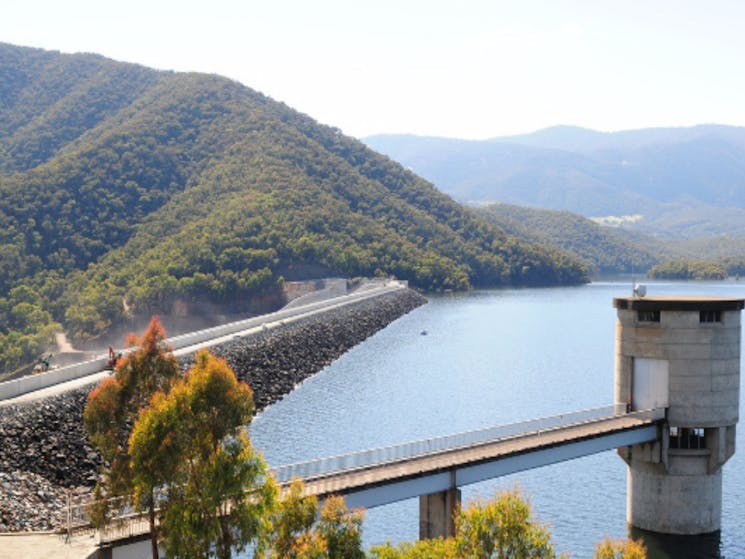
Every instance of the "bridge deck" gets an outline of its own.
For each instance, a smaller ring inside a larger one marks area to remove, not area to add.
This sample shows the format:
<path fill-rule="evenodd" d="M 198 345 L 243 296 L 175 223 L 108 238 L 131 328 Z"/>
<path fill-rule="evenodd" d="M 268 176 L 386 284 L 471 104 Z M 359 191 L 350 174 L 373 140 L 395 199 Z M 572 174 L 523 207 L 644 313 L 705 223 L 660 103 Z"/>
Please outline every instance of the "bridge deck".
<path fill-rule="evenodd" d="M 303 480 L 305 493 L 323 497 L 333 494 L 345 495 L 349 508 L 372 507 L 468 484 L 502 475 L 627 445 L 656 440 L 658 436 L 657 424 L 664 416 L 664 409 L 649 410 L 624 413 L 616 406 L 600 408 L 459 434 L 284 466 L 271 470 L 282 488 L 287 488 L 294 477 Z M 99 534 L 100 541 L 114 541 L 147 533 L 147 522 L 141 514 L 130 513 Z M 74 518 L 72 529 L 77 531 L 88 526 L 86 504 L 74 506 L 69 518 Z"/>
<path fill-rule="evenodd" d="M 428 453 L 415 454 L 379 463 L 364 463 L 318 473 L 302 475 L 303 471 L 314 470 L 314 462 L 280 468 L 275 472 L 281 482 L 288 482 L 289 471 L 304 481 L 306 493 L 321 496 L 333 494 L 346 494 L 374 488 L 382 485 L 431 476 L 445 472 L 460 472 L 480 465 L 540 451 L 595 440 L 609 441 L 600 446 L 591 444 L 577 454 L 553 453 L 557 459 L 543 458 L 539 463 L 528 461 L 525 467 L 512 468 L 517 471 L 621 446 L 617 435 L 637 432 L 632 440 L 636 443 L 657 438 L 655 423 L 664 416 L 664 410 L 648 410 L 641 412 L 617 414 L 558 425 L 529 432 L 508 435 L 494 440 L 477 440 L 469 444 Z M 450 485 L 461 485 L 495 476 L 488 475 L 471 480 L 466 476 L 450 480 Z M 354 456 L 362 456 L 364 452 L 333 459 L 338 463 L 354 463 Z M 404 490 L 399 496 L 406 499 Z M 383 502 L 392 502 L 389 496 Z"/>

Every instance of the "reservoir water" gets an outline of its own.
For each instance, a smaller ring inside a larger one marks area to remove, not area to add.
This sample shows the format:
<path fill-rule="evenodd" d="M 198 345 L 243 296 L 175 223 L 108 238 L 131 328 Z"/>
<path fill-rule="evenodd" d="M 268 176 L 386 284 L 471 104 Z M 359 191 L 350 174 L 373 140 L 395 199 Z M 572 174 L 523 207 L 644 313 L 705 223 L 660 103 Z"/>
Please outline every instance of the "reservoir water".
<path fill-rule="evenodd" d="M 352 350 L 257 417 L 251 425 L 251 438 L 270 464 L 277 465 L 411 441 L 613 403 L 615 313 L 613 297 L 631 295 L 631 281 L 600 281 L 582 287 L 475 291 L 465 294 L 429 296 L 430 303 L 408 314 Z M 595 543 L 607 535 L 615 538 L 626 537 L 626 465 L 611 451 L 461 488 L 464 503 L 476 497 L 490 497 L 498 490 L 519 486 L 531 502 L 535 517 L 549 525 L 559 552 L 571 552 L 575 558 L 592 557 Z M 707 557 L 732 559 L 745 556 L 745 428 L 739 426 L 737 440 L 738 453 L 724 466 L 722 531 L 713 538 L 675 538 L 666 542 L 655 542 L 646 535 L 651 557 Z M 418 501 L 413 499 L 367 511 L 363 534 L 365 546 L 415 539 L 418 535 Z M 715 295 L 745 297 L 745 284 L 734 282 L 647 282 L 648 295 Z"/>

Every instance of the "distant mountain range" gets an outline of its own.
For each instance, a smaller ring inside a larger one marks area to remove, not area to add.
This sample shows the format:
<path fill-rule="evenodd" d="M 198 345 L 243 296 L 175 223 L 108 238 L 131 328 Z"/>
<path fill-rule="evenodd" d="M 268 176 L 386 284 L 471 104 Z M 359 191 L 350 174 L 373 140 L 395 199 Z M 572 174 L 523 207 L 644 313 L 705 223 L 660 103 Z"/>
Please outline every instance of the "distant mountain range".
<path fill-rule="evenodd" d="M 463 207 L 419 177 L 356 141 L 236 82 L 213 75 L 161 72 L 88 54 L 72 55 L 0 44 L 0 363 L 12 368 L 41 348 L 54 330 L 61 327 L 77 341 L 90 339 L 133 316 L 170 313 L 191 305 L 215 303 L 246 310 L 254 300 L 278 300 L 284 280 L 334 276 L 394 276 L 423 289 L 463 289 L 474 286 L 575 284 L 587 281 L 586 269 L 568 253 L 512 237 L 470 209 Z"/>
<path fill-rule="evenodd" d="M 403 135 L 381 135 L 364 138 L 367 145 L 399 162 L 463 203 L 479 205 L 495 202 L 574 212 L 601 221 L 668 238 L 698 238 L 713 235 L 745 236 L 745 128 L 715 125 L 702 125 L 689 128 L 665 128 L 606 133 L 570 126 L 558 126 L 524 135 L 473 141 Z"/>

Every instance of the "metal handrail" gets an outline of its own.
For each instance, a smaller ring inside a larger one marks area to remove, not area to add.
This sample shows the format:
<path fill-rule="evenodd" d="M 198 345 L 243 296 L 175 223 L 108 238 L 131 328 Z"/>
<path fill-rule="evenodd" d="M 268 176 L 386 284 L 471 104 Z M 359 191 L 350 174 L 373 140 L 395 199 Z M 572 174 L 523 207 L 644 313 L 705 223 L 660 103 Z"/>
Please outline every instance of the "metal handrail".
<path fill-rule="evenodd" d="M 278 482 L 283 483 L 295 478 L 306 480 L 327 474 L 367 468 L 383 464 L 399 462 L 431 454 L 450 451 L 497 442 L 513 438 L 621 416 L 643 419 L 659 419 L 664 417 L 664 410 L 653 409 L 627 412 L 625 403 L 605 406 L 475 430 L 440 437 L 423 439 L 411 442 L 338 455 L 280 466 L 270 470 Z"/>

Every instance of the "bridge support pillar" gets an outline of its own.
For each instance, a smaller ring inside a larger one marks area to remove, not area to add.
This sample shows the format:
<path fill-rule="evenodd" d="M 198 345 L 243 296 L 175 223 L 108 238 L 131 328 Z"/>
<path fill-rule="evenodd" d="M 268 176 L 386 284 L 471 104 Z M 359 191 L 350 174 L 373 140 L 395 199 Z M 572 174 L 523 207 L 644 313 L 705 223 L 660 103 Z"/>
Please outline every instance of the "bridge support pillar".
<path fill-rule="evenodd" d="M 419 515 L 419 539 L 433 539 L 439 537 L 450 537 L 455 535 L 455 528 L 454 517 L 461 500 L 461 491 L 457 488 L 452 488 L 441 492 L 420 496 Z"/>

